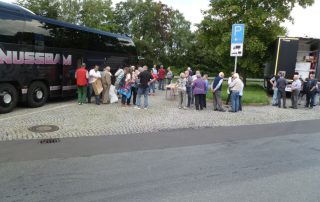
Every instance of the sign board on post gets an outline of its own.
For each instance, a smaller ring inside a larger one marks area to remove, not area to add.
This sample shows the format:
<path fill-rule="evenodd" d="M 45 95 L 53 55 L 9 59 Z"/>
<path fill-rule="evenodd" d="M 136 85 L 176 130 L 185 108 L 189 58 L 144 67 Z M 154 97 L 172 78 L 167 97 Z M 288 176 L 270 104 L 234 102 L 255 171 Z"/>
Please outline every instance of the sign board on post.
<path fill-rule="evenodd" d="M 243 51 L 244 33 L 244 24 L 233 24 L 232 29 L 231 45 L 230 56 L 243 56 Z"/>

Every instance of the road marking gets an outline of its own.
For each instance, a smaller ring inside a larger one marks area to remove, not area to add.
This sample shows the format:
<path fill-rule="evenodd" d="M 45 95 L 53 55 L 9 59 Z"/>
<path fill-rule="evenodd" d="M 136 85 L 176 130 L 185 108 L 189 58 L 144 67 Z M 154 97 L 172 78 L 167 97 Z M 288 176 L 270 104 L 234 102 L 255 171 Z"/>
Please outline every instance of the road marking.
<path fill-rule="evenodd" d="M 55 107 L 52 108 L 39 111 L 33 112 L 28 113 L 14 116 L 4 118 L 0 119 L 0 121 L 2 121 L 14 118 L 21 117 L 34 114 L 39 113 L 45 112 L 58 109 L 61 108 L 67 107 L 75 104 L 66 104 L 68 105 L 64 105 Z"/>

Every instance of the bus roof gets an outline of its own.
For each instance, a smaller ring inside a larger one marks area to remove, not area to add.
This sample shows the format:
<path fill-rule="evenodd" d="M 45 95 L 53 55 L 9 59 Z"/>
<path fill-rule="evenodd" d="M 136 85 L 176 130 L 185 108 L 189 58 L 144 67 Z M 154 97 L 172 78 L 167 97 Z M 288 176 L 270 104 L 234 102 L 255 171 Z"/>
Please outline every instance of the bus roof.
<path fill-rule="evenodd" d="M 53 19 L 36 15 L 31 11 L 21 6 L 14 4 L 3 2 L 0 0 L 0 8 L 16 12 L 18 12 L 25 15 L 27 17 L 25 18 L 30 18 L 35 19 L 53 24 L 60 26 L 66 27 L 79 30 L 108 36 L 114 37 L 120 39 L 132 40 L 129 36 L 120 34 L 116 34 L 99 30 L 82 26 L 69 23 L 60 21 Z"/>
<path fill-rule="evenodd" d="M 0 7 L 5 9 L 8 10 L 16 12 L 19 12 L 25 14 L 34 14 L 33 12 L 21 6 L 14 4 L 4 2 L 0 0 Z"/>

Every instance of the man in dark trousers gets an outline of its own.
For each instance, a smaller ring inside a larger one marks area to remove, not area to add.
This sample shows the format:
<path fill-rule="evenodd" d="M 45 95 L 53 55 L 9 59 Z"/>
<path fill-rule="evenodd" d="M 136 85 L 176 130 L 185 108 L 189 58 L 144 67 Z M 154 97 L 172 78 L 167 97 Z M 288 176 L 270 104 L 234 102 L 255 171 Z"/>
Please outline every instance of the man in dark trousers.
<path fill-rule="evenodd" d="M 282 72 L 279 73 L 280 78 L 278 80 L 276 85 L 278 89 L 278 107 L 281 108 L 281 97 L 283 101 L 283 108 L 286 108 L 286 93 L 285 89 L 287 84 L 287 80 L 284 77 L 284 73 Z"/>
<path fill-rule="evenodd" d="M 219 74 L 214 80 L 211 86 L 211 87 L 213 94 L 213 103 L 214 111 L 220 111 L 225 112 L 225 111 L 222 106 L 221 96 L 222 86 L 224 75 L 223 71 L 222 73 L 221 71 Z"/>
<path fill-rule="evenodd" d="M 308 82 L 306 86 L 307 87 L 306 92 L 306 103 L 305 107 L 308 108 L 308 106 L 311 110 L 312 109 L 314 105 L 314 101 L 315 95 L 317 91 L 317 81 L 315 80 L 315 76 L 314 74 L 310 74 L 310 79 L 306 82 Z"/>
<path fill-rule="evenodd" d="M 144 109 L 147 109 L 148 105 L 148 99 L 149 87 L 150 83 L 154 81 L 152 76 L 150 72 L 149 73 L 148 68 L 149 67 L 145 66 L 142 68 L 145 70 L 138 75 L 138 79 L 140 80 L 140 83 L 138 87 L 137 98 L 136 109 L 141 109 L 141 96 L 143 93 L 144 97 Z"/>
<path fill-rule="evenodd" d="M 89 75 L 88 76 L 88 71 L 86 69 L 86 65 L 84 62 L 77 70 L 75 74 L 75 76 L 77 83 L 78 102 L 79 105 L 81 105 L 85 102 L 87 94 L 87 87 Z"/>

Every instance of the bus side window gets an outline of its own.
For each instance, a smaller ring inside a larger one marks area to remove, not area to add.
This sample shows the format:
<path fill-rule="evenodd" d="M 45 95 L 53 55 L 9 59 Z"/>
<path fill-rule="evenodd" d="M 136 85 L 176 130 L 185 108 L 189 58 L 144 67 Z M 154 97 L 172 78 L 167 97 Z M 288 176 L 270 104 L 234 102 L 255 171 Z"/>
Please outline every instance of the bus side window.
<path fill-rule="evenodd" d="M 0 23 L 1 27 L 0 32 L 0 42 L 17 44 L 21 43 L 21 39 L 23 31 L 24 23 L 24 17 L 17 14 L 18 13 L 13 13 L 9 11 L 6 11 L 0 10 Z M 14 21 L 14 23 L 11 22 Z"/>
<path fill-rule="evenodd" d="M 113 52 L 115 49 L 116 44 L 117 46 L 116 40 L 115 40 L 111 37 L 107 36 L 103 35 L 105 36 L 102 36 L 102 42 L 104 46 L 104 50 L 108 52 Z"/>
<path fill-rule="evenodd" d="M 23 41 L 24 39 L 25 44 L 35 46 L 36 48 L 36 50 L 43 50 L 45 45 L 45 36 L 48 35 L 48 31 L 45 28 L 43 24 L 39 21 L 35 19 L 29 18 L 26 19 L 26 24 L 23 36 Z"/>
<path fill-rule="evenodd" d="M 79 49 L 88 50 L 89 50 L 90 44 L 90 39 L 89 35 L 90 37 L 89 33 L 88 33 L 84 31 L 80 31 L 79 36 L 80 40 L 81 38 L 79 45 L 78 43 Z"/>
<path fill-rule="evenodd" d="M 64 48 L 75 49 L 79 49 L 79 43 L 81 43 L 79 39 L 79 31 L 76 30 L 71 28 L 65 27 L 63 29 L 63 34 L 61 42 L 62 43 Z"/>
<path fill-rule="evenodd" d="M 34 36 L 35 46 L 35 50 L 38 51 L 43 51 L 45 46 L 45 39 L 43 38 L 46 38 L 42 35 L 40 34 L 36 34 L 35 32 Z"/>
<path fill-rule="evenodd" d="M 58 47 L 60 46 L 59 39 L 58 27 L 55 25 L 50 23 L 44 22 L 42 22 L 42 28 L 46 31 L 42 34 L 41 35 L 44 42 L 44 46 L 49 47 Z"/>

